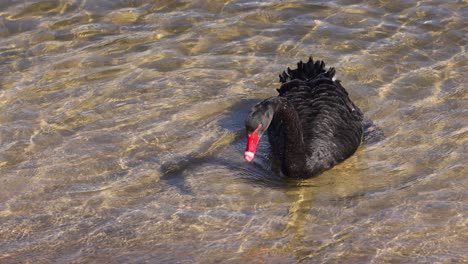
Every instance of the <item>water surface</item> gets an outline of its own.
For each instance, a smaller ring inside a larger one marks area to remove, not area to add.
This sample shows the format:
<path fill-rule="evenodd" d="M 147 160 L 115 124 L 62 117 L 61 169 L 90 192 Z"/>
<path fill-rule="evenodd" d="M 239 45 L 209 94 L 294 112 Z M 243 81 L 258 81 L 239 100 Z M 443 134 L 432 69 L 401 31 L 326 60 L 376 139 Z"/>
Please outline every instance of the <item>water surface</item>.
<path fill-rule="evenodd" d="M 467 151 L 468 145 L 466 23 L 468 8 L 466 1 L 256 1 L 242 0 L 226 1 L 35 0 L 35 1 L 0 1 L 0 263 L 393 263 L 467 263 L 468 224 Z M 302 181 L 286 180 L 279 175 L 269 159 L 269 148 L 265 139 L 253 164 L 243 163 L 244 138 L 243 121 L 252 104 L 277 93 L 279 72 L 310 56 L 319 59 L 336 68 L 337 75 L 355 102 L 385 132 L 385 138 L 377 143 L 364 145 L 348 160 L 315 178 Z"/>

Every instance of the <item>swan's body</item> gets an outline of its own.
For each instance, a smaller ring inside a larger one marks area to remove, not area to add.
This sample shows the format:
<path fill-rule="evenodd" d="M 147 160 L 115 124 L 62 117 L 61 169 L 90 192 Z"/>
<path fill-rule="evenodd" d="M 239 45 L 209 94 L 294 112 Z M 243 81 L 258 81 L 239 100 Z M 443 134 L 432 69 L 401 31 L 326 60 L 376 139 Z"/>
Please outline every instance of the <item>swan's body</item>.
<path fill-rule="evenodd" d="M 310 58 L 307 63 L 299 62 L 296 70 L 289 69 L 280 75 L 281 88 L 278 89 L 279 95 L 264 100 L 253 107 L 246 120 L 247 139 L 248 139 L 245 159 L 250 162 L 254 157 L 258 142 L 263 133 L 268 129 L 268 137 L 275 157 L 280 163 L 282 171 L 287 177 L 302 178 L 310 177 L 331 167 L 352 155 L 360 145 L 363 133 L 363 115 L 359 108 L 354 105 L 345 89 L 341 85 L 339 81 L 332 80 L 335 72 L 333 68 L 326 70 L 323 61 L 314 61 Z"/>

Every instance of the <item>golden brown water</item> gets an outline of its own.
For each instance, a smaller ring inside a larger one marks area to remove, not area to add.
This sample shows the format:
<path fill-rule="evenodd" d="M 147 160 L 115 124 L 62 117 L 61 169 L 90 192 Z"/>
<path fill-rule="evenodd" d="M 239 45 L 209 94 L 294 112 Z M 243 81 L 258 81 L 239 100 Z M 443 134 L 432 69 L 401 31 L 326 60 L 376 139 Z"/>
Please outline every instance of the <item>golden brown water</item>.
<path fill-rule="evenodd" d="M 378 263 L 467 263 L 468 228 L 467 151 L 468 147 L 466 21 L 468 6 L 467 1 L 247 1 L 190 1 L 86 0 L 14 1 L 0 0 L 0 263 Z M 375 144 L 362 146 L 354 156 L 318 177 L 299 182 L 282 179 L 271 167 L 267 143 L 264 139 L 254 164 L 243 163 L 244 138 L 243 119 L 253 104 L 276 93 L 279 72 L 310 55 L 337 68 L 337 74 L 355 102 L 385 132 L 385 138 Z"/>

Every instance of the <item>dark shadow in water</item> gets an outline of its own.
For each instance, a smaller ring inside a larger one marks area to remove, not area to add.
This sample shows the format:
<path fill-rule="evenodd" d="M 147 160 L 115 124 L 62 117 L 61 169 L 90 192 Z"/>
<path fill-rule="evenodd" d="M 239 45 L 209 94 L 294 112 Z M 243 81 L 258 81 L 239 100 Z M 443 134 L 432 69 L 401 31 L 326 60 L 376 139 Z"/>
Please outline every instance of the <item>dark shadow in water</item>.
<path fill-rule="evenodd" d="M 188 158 L 178 162 L 172 162 L 168 164 L 164 164 L 161 166 L 162 174 L 160 180 L 168 184 L 177 188 L 181 193 L 188 194 L 192 194 L 192 191 L 190 187 L 186 185 L 184 173 L 188 168 L 196 164 L 200 163 L 193 159 Z"/>
<path fill-rule="evenodd" d="M 161 169 L 162 173 L 160 180 L 165 182 L 170 185 L 178 188 L 182 193 L 192 193 L 192 192 L 185 182 L 185 172 L 189 169 L 194 169 L 205 164 L 210 164 L 215 163 L 231 165 L 228 160 L 219 159 L 214 159 L 213 156 L 219 152 L 219 149 L 211 153 L 207 156 L 201 155 L 210 148 L 209 144 L 202 149 L 186 156 L 177 158 L 177 160 L 169 163 L 163 164 Z M 234 142 L 238 142 L 241 138 L 242 131 L 244 126 L 244 119 L 250 109 L 258 100 L 251 100 L 243 100 L 231 107 L 231 109 L 225 111 L 225 116 L 219 122 L 220 127 L 237 134 L 237 136 Z"/>
<path fill-rule="evenodd" d="M 363 144 L 369 145 L 372 144 L 382 141 L 384 138 L 384 133 L 382 129 L 375 124 L 372 120 L 365 118 L 364 117 L 363 125 L 364 129 L 363 140 Z"/>

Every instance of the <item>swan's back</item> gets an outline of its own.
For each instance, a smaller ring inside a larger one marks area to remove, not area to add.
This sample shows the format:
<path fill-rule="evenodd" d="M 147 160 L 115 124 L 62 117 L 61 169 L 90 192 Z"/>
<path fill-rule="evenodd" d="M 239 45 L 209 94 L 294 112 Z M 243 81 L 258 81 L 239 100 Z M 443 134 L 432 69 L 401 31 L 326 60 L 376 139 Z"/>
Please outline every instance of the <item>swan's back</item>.
<path fill-rule="evenodd" d="M 314 62 L 311 58 L 305 63 L 301 62 L 297 64 L 298 68 L 293 70 L 289 69 L 280 75 L 280 81 L 282 85 L 278 90 L 279 96 L 287 99 L 297 112 L 300 119 L 304 142 L 307 147 L 307 157 L 311 167 L 322 164 L 324 170 L 352 155 L 360 144 L 363 131 L 362 121 L 363 113 L 350 99 L 347 92 L 338 80 L 333 79 L 335 72 L 334 68 L 325 69 L 325 64 L 322 60 Z M 270 142 L 276 155 L 282 156 L 281 150 L 285 143 L 280 120 L 273 120 L 271 128 L 269 132 Z M 318 168 L 309 168 L 314 171 Z"/>

